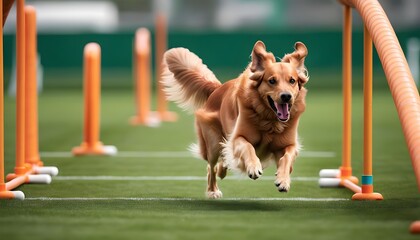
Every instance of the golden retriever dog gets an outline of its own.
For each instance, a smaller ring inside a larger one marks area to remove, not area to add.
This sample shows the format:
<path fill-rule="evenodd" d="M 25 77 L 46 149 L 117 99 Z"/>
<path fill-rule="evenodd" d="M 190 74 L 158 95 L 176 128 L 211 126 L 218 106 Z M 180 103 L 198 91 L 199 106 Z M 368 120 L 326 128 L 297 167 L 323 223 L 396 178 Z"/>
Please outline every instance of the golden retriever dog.
<path fill-rule="evenodd" d="M 195 148 L 197 154 L 207 161 L 208 181 L 206 194 L 208 198 L 222 198 L 222 193 L 217 186 L 216 175 L 222 179 L 226 176 L 227 169 L 239 171 L 246 174 L 252 179 L 258 179 L 263 173 L 263 169 L 274 161 L 277 167 L 275 185 L 279 192 L 286 192 L 290 189 L 292 166 L 299 152 L 300 146 L 297 133 L 300 115 L 305 111 L 305 98 L 307 91 L 304 87 L 309 78 L 304 62 L 308 52 L 306 46 L 300 42 L 295 43 L 294 52 L 287 54 L 278 62 L 272 53 L 266 51 L 265 44 L 261 41 L 256 41 L 251 54 L 252 60 L 244 71 L 239 77 L 222 84 L 207 67 L 198 56 L 184 48 L 174 48 L 167 51 L 164 56 L 163 62 L 164 70 L 162 80 L 168 99 L 177 103 L 181 108 L 195 112 L 195 125 L 198 138 L 198 143 Z"/>

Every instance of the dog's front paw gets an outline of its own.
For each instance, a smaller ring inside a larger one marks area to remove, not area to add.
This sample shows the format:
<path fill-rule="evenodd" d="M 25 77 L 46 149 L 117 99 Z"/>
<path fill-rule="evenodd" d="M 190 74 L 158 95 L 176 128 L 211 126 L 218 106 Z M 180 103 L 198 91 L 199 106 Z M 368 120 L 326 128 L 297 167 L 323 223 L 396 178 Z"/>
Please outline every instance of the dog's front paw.
<path fill-rule="evenodd" d="M 208 199 L 217 199 L 222 198 L 223 195 L 221 191 L 219 190 L 215 190 L 217 191 L 208 191 L 206 194 Z"/>
<path fill-rule="evenodd" d="M 275 181 L 275 185 L 277 188 L 279 192 L 288 192 L 290 189 L 290 177 L 280 177 L 278 175 Z"/>
<path fill-rule="evenodd" d="M 247 167 L 247 173 L 250 178 L 254 180 L 258 179 L 263 173 L 262 167 L 260 163 L 258 161 L 258 163 Z"/>

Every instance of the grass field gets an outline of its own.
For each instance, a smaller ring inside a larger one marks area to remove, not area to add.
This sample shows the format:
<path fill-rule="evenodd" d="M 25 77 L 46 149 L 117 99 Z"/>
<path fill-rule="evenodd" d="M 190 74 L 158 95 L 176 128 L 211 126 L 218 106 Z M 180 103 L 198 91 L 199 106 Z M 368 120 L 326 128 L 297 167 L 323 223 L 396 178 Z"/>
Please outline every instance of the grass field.
<path fill-rule="evenodd" d="M 352 193 L 345 189 L 322 189 L 318 187 L 317 178 L 320 169 L 339 167 L 341 159 L 341 123 L 342 105 L 340 89 L 321 90 L 317 89 L 310 90 L 307 100 L 308 106 L 300 125 L 300 134 L 304 147 L 302 155 L 296 162 L 292 176 L 292 185 L 290 193 L 279 193 L 274 187 L 274 168 L 265 169 L 262 179 L 256 181 L 232 176 L 219 182 L 224 198 L 220 200 L 206 200 L 204 193 L 206 185 L 206 165 L 204 161 L 195 159 L 186 153 L 187 146 L 195 140 L 192 116 L 180 111 L 172 104 L 170 108 L 179 112 L 179 121 L 175 123 L 163 123 L 160 128 L 133 127 L 128 124 L 128 119 L 134 112 L 133 94 L 131 90 L 106 90 L 102 92 L 101 125 L 101 140 L 118 148 L 120 154 L 114 157 L 69 157 L 71 148 L 80 144 L 82 139 L 82 91 L 75 89 L 70 90 L 46 89 L 39 99 L 40 152 L 45 165 L 57 166 L 60 172 L 50 185 L 25 185 L 19 188 L 27 195 L 25 201 L 9 200 L 0 200 L 0 237 L 4 239 L 207 239 L 419 239 L 409 233 L 408 228 L 411 222 L 420 218 L 420 198 L 410 160 L 394 105 L 388 89 L 374 90 L 374 134 L 373 139 L 375 190 L 383 194 L 385 200 L 377 202 L 358 202 L 350 200 Z M 362 172 L 362 91 L 355 91 L 353 106 L 353 157 L 354 175 L 360 177 Z M 5 115 L 6 173 L 13 172 L 14 162 L 15 99 L 5 98 Z"/>

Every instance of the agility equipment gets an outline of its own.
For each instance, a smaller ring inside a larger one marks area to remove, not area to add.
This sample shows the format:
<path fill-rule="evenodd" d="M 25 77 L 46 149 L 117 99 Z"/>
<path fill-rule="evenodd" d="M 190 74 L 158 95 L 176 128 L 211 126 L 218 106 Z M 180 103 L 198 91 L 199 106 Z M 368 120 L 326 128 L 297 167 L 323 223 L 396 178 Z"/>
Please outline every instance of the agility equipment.
<path fill-rule="evenodd" d="M 351 36 L 351 28 L 349 23 L 351 14 L 350 6 L 344 6 L 344 18 L 343 49 L 343 80 L 344 123 L 343 124 L 343 152 L 342 165 L 338 171 L 333 169 L 321 170 L 319 183 L 321 187 L 337 187 L 342 186 L 347 188 L 355 193 L 352 198 L 354 200 L 383 200 L 383 196 L 379 193 L 373 193 L 373 187 L 372 164 L 372 70 L 373 66 L 372 61 L 372 39 L 366 27 L 364 29 L 364 108 L 364 137 L 363 158 L 364 174 L 362 177 L 362 187 L 357 186 L 358 179 L 352 175 L 351 160 L 351 71 L 351 58 L 347 54 L 351 54 L 351 44 L 349 44 Z"/>
<path fill-rule="evenodd" d="M 179 118 L 175 112 L 168 111 L 167 107 L 167 103 L 164 90 L 164 86 L 161 82 L 161 77 L 163 68 L 162 67 L 162 63 L 164 54 L 167 49 L 167 23 L 165 15 L 161 13 L 157 13 L 155 21 L 155 49 L 156 53 L 155 56 L 157 90 L 157 111 L 162 121 L 166 121 L 171 122 L 175 121 Z"/>
<path fill-rule="evenodd" d="M 419 234 L 420 232 L 420 221 L 417 221 L 413 222 L 410 226 L 410 232 L 414 234 Z"/>
<path fill-rule="evenodd" d="M 37 64 L 36 37 L 36 24 L 32 25 L 31 24 L 36 22 L 36 16 L 35 9 L 30 6 L 25 6 L 25 35 L 26 39 L 25 60 L 25 79 L 26 77 L 25 86 L 25 106 L 32 106 L 25 109 L 25 117 L 28 121 L 25 121 L 25 157 L 26 161 L 32 164 L 41 164 L 38 148 L 38 135 L 37 120 L 38 118 L 37 113 L 38 109 L 37 96 L 37 79 L 36 68 Z"/>
<path fill-rule="evenodd" d="M 31 6 L 25 6 L 24 10 L 25 12 L 25 47 L 26 45 L 25 53 L 25 93 L 24 91 L 25 99 L 25 148 L 25 162 L 31 164 L 35 173 L 46 174 L 53 176 L 58 175 L 58 168 L 45 166 L 41 160 L 39 152 L 38 120 L 38 104 L 37 63 L 37 38 L 36 15 L 36 9 Z"/>
<path fill-rule="evenodd" d="M 373 189 L 372 164 L 372 103 L 372 41 L 368 30 L 364 27 L 364 149 L 364 170 L 365 176 L 362 177 L 362 188 L 357 185 L 359 181 L 356 177 L 352 176 L 351 157 L 351 125 L 352 77 L 351 73 L 352 69 L 351 63 L 352 59 L 351 53 L 352 47 L 351 39 L 352 23 L 351 7 L 345 4 L 343 12 L 343 128 L 342 151 L 342 166 L 338 169 L 325 169 L 320 171 L 320 176 L 319 185 L 322 187 L 346 187 L 356 193 L 352 198 L 361 200 L 365 198 L 368 199 L 367 195 L 363 194 L 366 190 L 372 193 Z M 377 198 L 371 198 L 378 200 L 384 199 L 380 194 L 375 194 Z"/>
<path fill-rule="evenodd" d="M 364 159 L 364 163 L 362 181 L 362 186 L 361 191 L 354 194 L 352 198 L 354 200 L 383 200 L 383 196 L 379 193 L 373 192 L 373 186 L 372 163 L 372 70 L 373 66 L 372 61 L 373 57 L 372 52 L 372 40 L 370 35 L 365 25 L 364 30 L 364 97 Z"/>
<path fill-rule="evenodd" d="M 155 21 L 155 60 L 156 72 L 155 72 L 157 100 L 157 112 L 150 111 L 151 87 L 150 80 L 151 76 L 150 71 L 150 56 L 151 52 L 150 41 L 150 32 L 145 28 L 141 28 L 136 31 L 134 42 L 133 65 L 135 92 L 136 115 L 130 118 L 129 122 L 133 125 L 142 125 L 154 127 L 159 126 L 162 121 L 173 122 L 177 120 L 178 118 L 177 114 L 168 110 L 166 98 L 161 81 L 163 56 L 167 48 L 167 25 L 165 15 L 161 13 L 157 13 Z"/>
<path fill-rule="evenodd" d="M 371 123 L 372 117 L 371 112 L 372 98 L 371 94 L 372 88 L 371 78 L 372 72 L 372 58 L 371 47 L 373 41 L 384 70 L 387 81 L 396 107 L 410 155 L 417 183 L 418 189 L 420 191 L 420 97 L 411 73 L 404 55 L 395 33 L 383 9 L 377 0 L 339 0 L 344 6 L 344 27 L 343 40 L 349 37 L 346 33 L 346 27 L 352 19 L 346 15 L 351 13 L 351 8 L 355 8 L 360 14 L 364 23 L 364 118 L 364 164 L 361 188 L 349 180 L 349 168 L 342 168 L 344 166 L 348 167 L 349 160 L 344 161 L 345 150 L 343 147 L 343 164 L 339 170 L 321 170 L 319 183 L 321 187 L 347 187 L 355 193 L 351 199 L 358 200 L 378 200 L 383 199 L 381 194 L 373 192 L 372 159 L 372 134 Z M 418 221 L 409 226 L 412 233 L 420 233 L 420 225 Z M 343 50 L 343 58 L 345 60 L 347 52 L 344 45 Z M 343 70 L 351 63 L 343 61 Z M 351 125 L 345 125 L 343 129 L 350 128 L 351 130 Z M 343 136 L 343 145 L 345 140 Z"/>
<path fill-rule="evenodd" d="M 117 155 L 117 147 L 109 145 L 104 145 L 99 140 L 100 112 L 100 82 L 101 78 L 100 74 L 101 68 L 101 49 L 98 43 L 87 43 L 84 49 L 84 121 L 83 140 L 80 146 L 73 148 L 72 152 L 74 156 L 89 155 Z"/>
<path fill-rule="evenodd" d="M 342 164 L 339 169 L 324 169 L 320 171 L 320 176 L 319 185 L 322 187 L 330 187 L 349 186 L 353 192 L 359 192 L 362 190 L 355 184 L 358 184 L 358 179 L 352 175 L 351 158 L 351 125 L 352 111 L 351 113 L 352 105 L 352 57 L 351 53 L 352 49 L 352 21 L 351 8 L 348 6 L 344 6 L 343 15 L 343 77 L 343 117 L 342 150 Z"/>
<path fill-rule="evenodd" d="M 23 200 L 25 196 L 23 192 L 19 191 L 10 191 L 25 183 L 41 183 L 48 184 L 52 181 L 51 176 L 58 175 L 58 169 L 55 167 L 43 167 L 43 163 L 40 159 L 38 149 L 37 103 L 36 70 L 36 17 L 35 8 L 28 6 L 25 7 L 25 0 L 18 0 L 16 8 L 17 14 L 16 45 L 17 72 L 16 125 L 16 160 L 14 172 L 6 176 L 7 183 L 4 177 L 4 101 L 3 84 L 4 80 L 3 69 L 3 40 L 2 36 L 0 45 L 1 53 L 1 78 L 0 83 L 1 87 L 0 92 L 0 130 L 0 198 L 7 199 L 19 199 Z M 3 37 L 3 24 L 0 31 Z M 0 10 L 2 15 L 3 9 Z"/>
<path fill-rule="evenodd" d="M 130 123 L 133 125 L 143 125 L 155 127 L 160 125 L 160 119 L 159 115 L 155 112 L 150 111 L 151 88 L 150 79 L 151 79 L 150 72 L 150 57 L 151 53 L 150 32 L 147 28 L 141 28 L 136 31 L 134 42 L 133 67 L 134 80 L 135 90 L 135 97 L 136 115 L 130 118 Z"/>

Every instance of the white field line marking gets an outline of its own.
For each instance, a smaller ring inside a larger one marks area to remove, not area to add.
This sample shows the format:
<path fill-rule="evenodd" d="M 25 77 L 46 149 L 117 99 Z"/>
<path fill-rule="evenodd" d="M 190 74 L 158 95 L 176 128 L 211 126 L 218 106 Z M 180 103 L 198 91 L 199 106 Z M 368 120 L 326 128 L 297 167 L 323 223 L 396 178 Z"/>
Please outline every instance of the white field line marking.
<path fill-rule="evenodd" d="M 186 151 L 122 151 L 117 153 L 115 157 L 130 158 L 179 158 L 194 157 L 190 152 Z M 331 158 L 336 156 L 335 152 L 321 151 L 301 151 L 298 157 L 319 158 Z M 41 157 L 46 158 L 70 158 L 74 155 L 70 152 L 40 152 Z"/>
<path fill-rule="evenodd" d="M 71 181 L 207 181 L 207 177 L 195 176 L 55 176 L 52 180 Z M 306 182 L 313 181 L 317 181 L 320 179 L 317 177 L 292 177 L 292 181 L 301 181 Z M 241 176 L 231 176 L 224 179 L 225 180 L 247 180 L 249 177 Z M 270 177 L 269 176 L 258 178 L 261 180 L 270 180 L 274 181 L 275 177 Z"/>
<path fill-rule="evenodd" d="M 42 201 L 105 201 L 114 200 L 137 201 L 202 201 L 207 199 L 183 198 L 157 198 L 153 197 L 147 198 L 123 197 L 94 197 L 90 198 L 76 197 L 63 198 L 45 197 L 34 197 L 32 198 L 25 198 L 25 200 Z M 208 200 L 211 201 L 293 201 L 314 202 L 322 202 L 345 201 L 350 201 L 346 198 L 310 198 L 298 197 L 296 198 L 226 198 L 215 200 Z"/>

